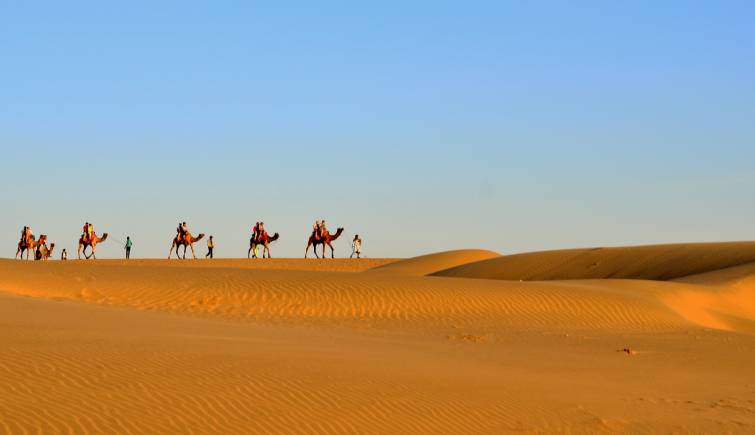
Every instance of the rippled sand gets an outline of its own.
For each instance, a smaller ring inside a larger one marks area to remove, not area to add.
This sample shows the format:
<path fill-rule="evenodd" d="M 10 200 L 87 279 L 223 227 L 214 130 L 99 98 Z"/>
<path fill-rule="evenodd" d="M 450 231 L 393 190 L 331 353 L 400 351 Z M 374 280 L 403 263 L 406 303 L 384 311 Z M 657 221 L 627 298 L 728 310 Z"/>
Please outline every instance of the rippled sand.
<path fill-rule="evenodd" d="M 718 432 L 753 433 L 755 421 L 755 244 L 742 242 L 560 251 L 504 256 L 481 250 L 454 251 L 404 260 L 272 260 L 32 262 L 0 260 L 0 433 L 381 433 Z"/>

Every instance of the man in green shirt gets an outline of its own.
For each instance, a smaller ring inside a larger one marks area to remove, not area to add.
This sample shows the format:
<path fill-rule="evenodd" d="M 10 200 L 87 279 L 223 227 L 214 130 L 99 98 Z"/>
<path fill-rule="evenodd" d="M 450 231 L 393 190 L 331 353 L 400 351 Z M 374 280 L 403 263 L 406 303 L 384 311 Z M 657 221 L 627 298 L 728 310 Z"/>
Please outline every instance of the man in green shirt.
<path fill-rule="evenodd" d="M 133 244 L 130 238 L 130 237 L 127 236 L 127 238 L 125 246 L 126 255 L 126 259 L 130 259 L 130 256 L 131 248 Z"/>

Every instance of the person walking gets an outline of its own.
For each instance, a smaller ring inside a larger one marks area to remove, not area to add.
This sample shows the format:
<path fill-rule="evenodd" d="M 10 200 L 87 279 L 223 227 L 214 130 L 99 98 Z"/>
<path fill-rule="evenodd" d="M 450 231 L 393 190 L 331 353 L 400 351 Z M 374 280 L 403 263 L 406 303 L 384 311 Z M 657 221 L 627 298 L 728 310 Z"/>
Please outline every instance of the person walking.
<path fill-rule="evenodd" d="M 130 255 L 131 249 L 133 245 L 132 240 L 131 242 L 130 236 L 127 236 L 127 239 L 124 247 L 125 249 L 126 255 L 125 253 L 127 261 L 129 258 L 130 260 Z"/>
<path fill-rule="evenodd" d="M 214 240 L 212 234 L 209 238 L 207 243 L 208 251 L 205 257 L 206 258 L 210 257 L 210 259 L 214 258 L 213 249 L 214 251 Z"/>
<path fill-rule="evenodd" d="M 351 259 L 355 254 L 357 257 L 357 259 L 360 259 L 361 254 L 361 250 L 362 240 L 360 239 L 358 233 L 354 238 L 352 242 L 352 253 L 350 257 Z"/>
<path fill-rule="evenodd" d="M 65 249 L 63 249 L 61 255 L 61 259 L 62 261 L 66 261 L 68 258 L 67 254 L 67 250 Z"/>

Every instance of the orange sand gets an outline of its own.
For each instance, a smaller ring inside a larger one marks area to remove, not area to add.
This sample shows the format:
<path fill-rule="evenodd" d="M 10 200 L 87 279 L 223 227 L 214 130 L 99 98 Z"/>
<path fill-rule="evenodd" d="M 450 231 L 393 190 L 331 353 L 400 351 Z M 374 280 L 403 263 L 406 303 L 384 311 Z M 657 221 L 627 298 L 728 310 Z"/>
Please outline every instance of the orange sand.
<path fill-rule="evenodd" d="M 755 244 L 746 242 L 562 251 L 502 256 L 486 251 L 454 251 L 406 260 L 273 260 L 34 262 L 0 260 L 0 433 L 499 433 L 604 432 L 753 433 L 755 421 Z"/>

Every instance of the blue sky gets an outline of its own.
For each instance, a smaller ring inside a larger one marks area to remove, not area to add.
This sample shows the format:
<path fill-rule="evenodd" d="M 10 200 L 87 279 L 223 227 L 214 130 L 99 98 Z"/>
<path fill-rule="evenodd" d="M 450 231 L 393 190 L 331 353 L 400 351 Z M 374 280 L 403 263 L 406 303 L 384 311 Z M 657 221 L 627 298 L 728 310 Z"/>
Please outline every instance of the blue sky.
<path fill-rule="evenodd" d="M 178 220 L 186 220 L 193 231 L 214 234 L 219 256 L 244 256 L 251 224 L 260 219 L 283 236 L 272 252 L 278 256 L 300 256 L 312 221 L 319 217 L 364 237 L 367 256 L 406 256 L 453 248 L 477 247 L 509 252 L 568 247 L 691 241 L 755 239 L 755 6 L 750 2 L 405 2 L 382 2 L 369 5 L 346 2 L 134 2 L 117 6 L 94 2 L 40 2 L 0 6 L 0 176 L 4 209 L 0 216 L 0 243 L 11 256 L 21 227 L 27 224 L 72 251 L 84 219 L 116 238 L 100 247 L 101 257 L 118 257 L 123 251 L 115 239 L 134 238 L 134 256 L 164 257 Z M 340 255 L 348 254 L 346 240 L 338 245 Z"/>

